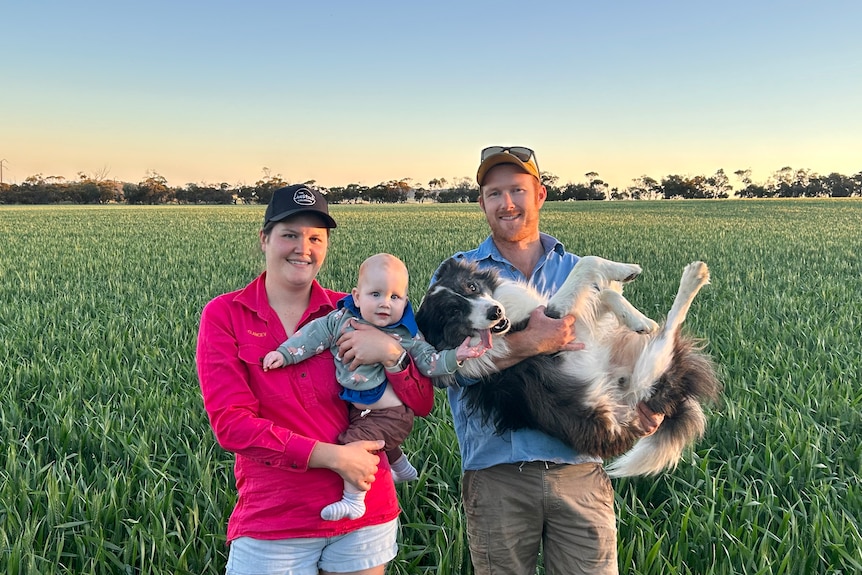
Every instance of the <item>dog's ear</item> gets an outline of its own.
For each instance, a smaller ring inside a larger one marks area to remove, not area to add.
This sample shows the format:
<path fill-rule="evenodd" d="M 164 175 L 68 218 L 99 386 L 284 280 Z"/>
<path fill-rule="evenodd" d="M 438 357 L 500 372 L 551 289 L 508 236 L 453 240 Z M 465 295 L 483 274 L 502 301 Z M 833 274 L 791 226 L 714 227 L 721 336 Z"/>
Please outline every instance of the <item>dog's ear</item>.
<path fill-rule="evenodd" d="M 441 310 L 434 310 L 433 293 L 433 286 L 427 295 L 423 299 L 418 309 L 415 314 L 416 323 L 419 330 L 427 342 L 436 347 L 440 345 L 443 340 L 447 322 L 445 318 L 445 314 L 440 313 Z"/>
<path fill-rule="evenodd" d="M 481 270 L 477 269 L 477 273 L 480 273 L 485 282 L 489 285 L 492 290 L 495 290 L 501 283 L 500 279 L 499 274 L 496 270 L 492 268 L 488 268 Z"/>
<path fill-rule="evenodd" d="M 456 258 L 452 257 L 445 260 L 439 267 L 434 279 L 438 280 L 441 278 L 446 277 L 452 274 L 459 266 L 463 265 Z"/>

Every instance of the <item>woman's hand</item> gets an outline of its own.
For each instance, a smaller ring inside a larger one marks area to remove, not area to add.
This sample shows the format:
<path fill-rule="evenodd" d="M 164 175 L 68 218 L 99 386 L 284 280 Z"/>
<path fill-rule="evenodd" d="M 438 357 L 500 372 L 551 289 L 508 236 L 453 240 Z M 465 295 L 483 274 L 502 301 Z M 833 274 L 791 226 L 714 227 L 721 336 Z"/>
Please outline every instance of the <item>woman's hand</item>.
<path fill-rule="evenodd" d="M 375 453 L 383 448 L 386 443 L 382 440 L 377 441 L 359 441 L 341 445 L 319 442 L 313 448 L 309 462 L 309 467 L 316 468 L 327 468 L 336 472 L 346 481 L 363 491 L 369 490 L 375 479 L 380 457 Z"/>
<path fill-rule="evenodd" d="M 359 366 L 380 363 L 391 368 L 397 362 L 404 350 L 395 338 L 373 326 L 352 319 L 348 322 L 351 329 L 346 329 L 335 343 L 339 346 L 339 354 L 343 362 L 351 371 Z"/>

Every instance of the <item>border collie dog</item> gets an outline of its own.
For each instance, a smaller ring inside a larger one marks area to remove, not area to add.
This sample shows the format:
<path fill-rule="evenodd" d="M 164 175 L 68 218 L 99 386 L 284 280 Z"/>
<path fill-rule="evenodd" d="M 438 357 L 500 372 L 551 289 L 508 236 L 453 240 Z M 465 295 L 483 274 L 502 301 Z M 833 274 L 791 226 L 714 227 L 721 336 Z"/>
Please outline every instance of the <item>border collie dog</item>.
<path fill-rule="evenodd" d="M 581 258 L 557 293 L 548 298 L 526 284 L 500 279 L 496 272 L 455 257 L 442 263 L 436 281 L 424 298 L 416 315 L 417 325 L 427 341 L 438 349 L 455 348 L 469 336 L 474 344 L 483 341 L 491 348 L 481 357 L 464 361 L 458 372 L 480 382 L 462 388 L 469 409 L 495 427 L 498 433 L 525 428 L 539 429 L 584 453 L 607 459 L 616 458 L 606 469 L 612 477 L 651 475 L 676 466 L 685 448 L 703 435 L 707 423 L 701 404 L 718 400 L 721 388 L 712 362 L 697 341 L 679 332 L 696 293 L 710 280 L 706 263 L 694 262 L 685 267 L 677 295 L 662 327 L 632 306 L 622 295 L 622 284 L 634 280 L 642 271 L 638 265 L 614 262 L 593 256 Z M 543 304 L 549 317 L 575 316 L 575 337 L 586 346 L 584 350 L 534 356 L 502 371 L 495 367 L 494 360 L 510 353 L 506 335 L 525 328 L 532 311 Z M 643 439 L 635 405 L 642 401 L 666 418 L 654 434 Z M 434 380 L 440 386 L 455 385 L 454 376 Z"/>

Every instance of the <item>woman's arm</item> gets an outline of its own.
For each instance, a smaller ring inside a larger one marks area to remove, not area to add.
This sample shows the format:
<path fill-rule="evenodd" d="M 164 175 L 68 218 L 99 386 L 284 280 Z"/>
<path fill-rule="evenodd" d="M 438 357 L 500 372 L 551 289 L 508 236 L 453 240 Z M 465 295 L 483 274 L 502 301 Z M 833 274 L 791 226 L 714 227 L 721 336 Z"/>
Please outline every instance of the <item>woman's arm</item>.
<path fill-rule="evenodd" d="M 263 463 L 294 471 L 303 471 L 307 469 L 310 457 L 317 441 L 277 425 L 272 421 L 260 416 L 261 408 L 258 398 L 250 387 L 249 365 L 260 359 L 253 356 L 256 350 L 245 350 L 239 343 L 234 333 L 228 305 L 224 300 L 216 299 L 205 307 L 202 314 L 198 337 L 196 357 L 197 369 L 204 406 L 217 441 L 225 449 Z M 238 358 L 238 350 L 240 355 L 247 353 L 250 357 Z"/>
<path fill-rule="evenodd" d="M 362 490 L 368 490 L 375 479 L 380 457 L 375 453 L 384 447 L 385 441 L 359 441 L 341 445 L 320 442 L 316 443 L 311 453 L 308 468 L 327 468 L 336 472 L 345 480 Z"/>

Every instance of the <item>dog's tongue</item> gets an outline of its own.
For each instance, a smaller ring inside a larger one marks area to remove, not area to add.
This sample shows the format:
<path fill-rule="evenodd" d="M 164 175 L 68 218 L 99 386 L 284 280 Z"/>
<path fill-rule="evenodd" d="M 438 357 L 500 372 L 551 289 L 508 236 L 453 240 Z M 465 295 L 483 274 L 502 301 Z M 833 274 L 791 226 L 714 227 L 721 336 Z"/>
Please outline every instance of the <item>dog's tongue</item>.
<path fill-rule="evenodd" d="M 483 345 L 488 348 L 492 348 L 492 337 L 490 329 L 484 329 L 480 331 L 480 337 Z"/>

